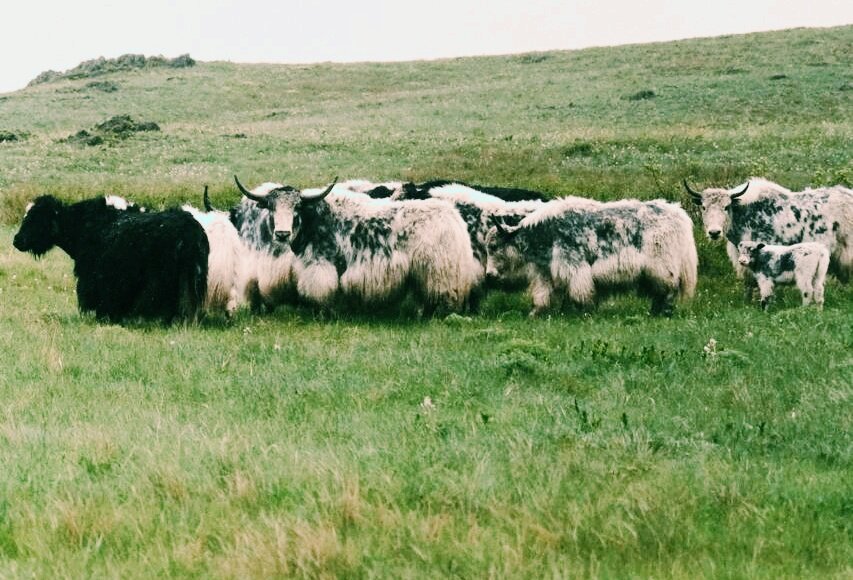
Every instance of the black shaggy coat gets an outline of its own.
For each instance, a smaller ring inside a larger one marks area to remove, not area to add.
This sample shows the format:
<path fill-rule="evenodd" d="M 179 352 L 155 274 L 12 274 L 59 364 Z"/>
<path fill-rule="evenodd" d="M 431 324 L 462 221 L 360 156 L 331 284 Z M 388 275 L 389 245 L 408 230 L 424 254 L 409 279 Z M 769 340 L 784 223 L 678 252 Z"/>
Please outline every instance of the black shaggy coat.
<path fill-rule="evenodd" d="M 120 210 L 106 204 L 103 197 L 67 205 L 49 195 L 37 198 L 27 213 L 14 240 L 15 248 L 40 256 L 57 245 L 74 260 L 78 302 L 81 311 L 95 313 L 98 318 L 116 322 L 132 319 L 155 319 L 170 322 L 176 319 L 193 320 L 200 314 L 206 291 L 209 245 L 203 228 L 189 213 L 179 210 L 146 213 L 137 211 Z"/>

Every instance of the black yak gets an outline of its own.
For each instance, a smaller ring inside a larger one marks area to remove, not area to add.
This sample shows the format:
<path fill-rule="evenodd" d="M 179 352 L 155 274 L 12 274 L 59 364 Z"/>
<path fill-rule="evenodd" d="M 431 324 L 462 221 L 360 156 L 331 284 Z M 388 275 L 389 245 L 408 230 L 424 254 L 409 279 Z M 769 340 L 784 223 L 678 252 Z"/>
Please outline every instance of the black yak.
<path fill-rule="evenodd" d="M 67 205 L 49 194 L 36 199 L 28 208 L 21 226 L 14 239 L 14 246 L 39 258 L 55 246 L 61 247 L 74 261 L 74 272 L 77 279 L 78 306 L 82 312 L 94 312 L 99 319 L 116 322 L 132 319 L 156 319 L 167 323 L 176 320 L 196 320 L 204 304 L 207 279 L 209 244 L 203 228 L 189 213 L 179 210 L 168 210 L 161 212 L 143 212 L 118 209 L 104 198 L 91 199 Z"/>

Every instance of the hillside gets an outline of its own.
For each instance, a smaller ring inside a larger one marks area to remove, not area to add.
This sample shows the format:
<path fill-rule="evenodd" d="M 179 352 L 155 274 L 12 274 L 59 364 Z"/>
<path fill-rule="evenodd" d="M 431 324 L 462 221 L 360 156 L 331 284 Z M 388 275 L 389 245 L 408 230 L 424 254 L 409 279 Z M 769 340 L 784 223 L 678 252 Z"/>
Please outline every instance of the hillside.
<path fill-rule="evenodd" d="M 452 178 L 603 198 L 660 196 L 680 200 L 697 217 L 678 184 L 687 175 L 700 187 L 762 175 L 793 188 L 853 181 L 853 26 L 609 48 L 397 64 L 240 65 L 213 61 L 179 69 L 151 67 L 76 79 L 51 79 L 0 97 L 0 424 L 0 578 L 579 578 L 849 578 L 853 559 L 853 323 L 853 285 L 828 279 L 825 309 L 801 308 L 797 289 L 781 289 L 768 313 L 747 301 L 723 250 L 695 229 L 701 273 L 695 298 L 679 305 L 672 319 L 648 316 L 649 300 L 628 294 L 604 298 L 594 309 L 571 309 L 529 320 L 530 299 L 522 292 L 490 292 L 477 313 L 423 318 L 411 302 L 358 312 L 287 304 L 271 312 L 164 327 L 151 324 L 110 325 L 78 312 L 72 261 L 58 249 L 35 261 L 10 243 L 28 201 L 47 190 L 68 199 L 118 192 L 150 207 L 200 199 L 206 183 L 220 207 L 236 202 L 235 173 L 247 184 L 273 179 L 301 186 L 325 183 L 334 176 L 385 179 Z M 98 59 L 71 74 L 103 65 Z"/>
<path fill-rule="evenodd" d="M 819 30 L 798 30 L 634 46 L 397 64 L 240 65 L 213 61 L 185 69 L 152 69 L 73 80 L 44 83 L 0 98 L 0 131 L 27 134 L 23 140 L 0 144 L 0 191 L 17 201 L 43 189 L 71 195 L 109 191 L 147 198 L 193 195 L 208 181 L 216 194 L 232 198 L 231 176 L 238 172 L 248 183 L 269 178 L 299 185 L 323 183 L 335 175 L 415 179 L 451 177 L 541 189 L 557 194 L 677 196 L 680 178 L 689 174 L 699 183 L 727 183 L 760 173 L 792 186 L 852 181 L 849 144 L 853 138 L 853 81 L 849 56 L 853 50 L 853 26 Z M 162 126 L 162 132 L 95 148 L 56 142 L 116 115 L 126 115 Z M 103 81 L 115 85 L 105 93 Z"/>

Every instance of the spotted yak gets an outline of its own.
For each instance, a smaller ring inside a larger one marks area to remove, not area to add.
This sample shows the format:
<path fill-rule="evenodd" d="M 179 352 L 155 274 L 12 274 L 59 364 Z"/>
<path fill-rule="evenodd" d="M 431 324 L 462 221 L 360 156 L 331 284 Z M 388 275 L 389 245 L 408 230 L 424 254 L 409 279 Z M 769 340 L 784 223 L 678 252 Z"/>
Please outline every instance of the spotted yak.
<path fill-rule="evenodd" d="M 451 204 L 438 200 L 408 201 L 392 201 L 356 195 L 331 195 L 334 184 L 323 190 L 301 191 L 280 186 L 263 197 L 242 189 L 244 195 L 268 209 L 274 238 L 279 241 L 289 240 L 293 255 L 293 272 L 298 296 L 310 302 L 326 306 L 339 294 L 368 305 L 384 301 L 410 287 L 423 301 L 425 313 L 435 309 L 458 310 L 465 306 L 469 295 L 476 283 L 476 267 L 464 222 Z"/>
<path fill-rule="evenodd" d="M 823 244 L 815 242 L 806 242 L 788 246 L 774 245 L 767 245 L 761 242 L 744 241 L 739 244 L 739 263 L 751 273 L 755 280 L 759 289 L 762 308 L 766 310 L 773 295 L 775 283 L 795 283 L 801 293 L 804 307 L 814 301 L 819 308 L 823 308 L 825 279 L 829 263 L 829 251 Z"/>
<path fill-rule="evenodd" d="M 754 178 L 747 183 L 732 190 L 710 188 L 698 193 L 685 182 L 685 187 L 697 205 L 701 206 L 704 226 L 709 239 L 718 239 L 724 235 L 727 241 L 727 252 L 738 276 L 743 278 L 744 270 L 739 261 L 737 246 L 741 241 L 760 241 L 768 244 L 787 245 L 805 242 L 820 242 L 829 249 L 831 257 L 831 270 L 843 281 L 847 281 L 853 271 L 853 191 L 840 186 L 808 190 L 793 193 L 779 185 L 760 178 Z M 746 277 L 748 288 L 753 281 Z"/>
<path fill-rule="evenodd" d="M 486 281 L 492 286 L 510 286 L 519 281 L 508 272 L 499 272 L 493 263 L 489 264 L 486 242 L 489 230 L 493 227 L 493 219 L 499 219 L 502 225 L 514 226 L 527 216 L 543 206 L 544 202 L 538 199 L 507 201 L 494 195 L 458 182 L 437 181 L 419 185 L 412 183 L 403 184 L 400 199 L 406 200 L 419 199 L 440 199 L 453 204 L 465 222 L 475 259 L 480 266 L 477 273 L 478 282 Z M 525 193 L 542 195 L 525 190 L 510 190 L 519 196 Z M 506 188 L 482 188 L 494 190 L 511 191 Z"/>
<path fill-rule="evenodd" d="M 670 315 L 677 297 L 687 298 L 693 295 L 697 281 L 697 254 L 692 234 L 693 222 L 680 206 L 660 200 L 648 201 L 626 200 L 605 203 L 577 197 L 567 197 L 548 203 L 513 227 L 506 227 L 497 219 L 488 239 L 489 260 L 495 262 L 498 269 L 505 272 L 520 271 L 527 277 L 534 307 L 531 316 L 557 305 L 565 298 L 578 305 L 592 305 L 603 291 L 615 289 L 634 289 L 652 298 L 652 313 Z"/>

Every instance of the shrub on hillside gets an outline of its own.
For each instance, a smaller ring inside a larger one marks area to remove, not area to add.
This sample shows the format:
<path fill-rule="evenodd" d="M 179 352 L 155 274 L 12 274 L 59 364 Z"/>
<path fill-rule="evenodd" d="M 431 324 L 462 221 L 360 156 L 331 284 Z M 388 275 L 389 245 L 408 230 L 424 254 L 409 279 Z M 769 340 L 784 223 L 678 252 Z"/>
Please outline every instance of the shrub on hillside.
<path fill-rule="evenodd" d="M 86 84 L 84 88 L 92 89 L 108 93 L 116 92 L 119 88 L 118 84 L 111 81 L 93 81 Z"/>
<path fill-rule="evenodd" d="M 0 131 L 0 143 L 9 142 L 13 142 L 20 141 L 26 138 L 26 133 L 18 133 L 7 131 Z"/>
<path fill-rule="evenodd" d="M 187 54 L 181 55 L 173 59 L 168 59 L 162 56 L 147 57 L 137 54 L 126 54 L 114 59 L 109 59 L 102 57 L 80 63 L 78 66 L 63 72 L 49 70 L 41 73 L 27 85 L 30 86 L 62 79 L 76 79 L 92 77 L 115 72 L 139 69 L 164 67 L 175 68 L 184 68 L 194 66 L 197 62 Z"/>
<path fill-rule="evenodd" d="M 125 140 L 137 132 L 160 131 L 160 126 L 153 122 L 137 122 L 128 115 L 118 115 L 96 125 L 91 131 L 83 130 L 59 141 L 65 143 L 73 143 L 90 146 L 100 145 L 107 141 Z"/>
<path fill-rule="evenodd" d="M 628 100 L 635 101 L 646 100 L 651 99 L 656 97 L 656 94 L 654 90 L 646 89 L 647 90 L 642 90 L 628 96 Z"/>

